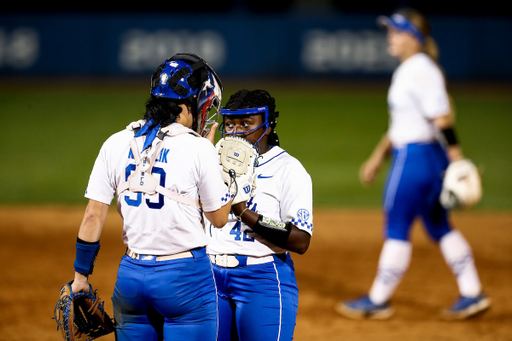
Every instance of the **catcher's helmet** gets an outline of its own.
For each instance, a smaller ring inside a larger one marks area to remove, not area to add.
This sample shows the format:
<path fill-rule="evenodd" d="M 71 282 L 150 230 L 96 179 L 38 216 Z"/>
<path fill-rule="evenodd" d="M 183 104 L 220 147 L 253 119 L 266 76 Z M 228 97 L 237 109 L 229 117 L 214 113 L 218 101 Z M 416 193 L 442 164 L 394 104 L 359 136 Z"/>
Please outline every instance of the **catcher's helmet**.
<path fill-rule="evenodd" d="M 152 96 L 169 98 L 180 100 L 187 100 L 192 104 L 194 120 L 193 130 L 201 133 L 209 125 L 213 124 L 216 120 L 221 103 L 223 87 L 220 79 L 212 68 L 202 58 L 195 54 L 187 53 L 178 53 L 173 56 L 160 65 L 151 78 L 151 87 L 150 92 Z M 213 107 L 216 111 L 207 117 L 209 112 Z"/>

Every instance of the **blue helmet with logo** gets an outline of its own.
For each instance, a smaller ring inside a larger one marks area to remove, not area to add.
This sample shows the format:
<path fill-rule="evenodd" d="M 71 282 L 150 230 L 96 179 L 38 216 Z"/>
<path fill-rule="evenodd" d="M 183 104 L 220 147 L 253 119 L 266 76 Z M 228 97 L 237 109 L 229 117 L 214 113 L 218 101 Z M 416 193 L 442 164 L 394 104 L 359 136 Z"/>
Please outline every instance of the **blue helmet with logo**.
<path fill-rule="evenodd" d="M 160 65 L 155 73 L 151 76 L 151 87 L 150 92 L 152 96 L 161 97 L 179 100 L 188 100 L 192 107 L 192 113 L 194 117 L 194 124 L 192 128 L 199 133 L 203 132 L 206 128 L 217 120 L 218 113 L 221 104 L 223 87 L 220 79 L 208 63 L 196 54 L 188 53 L 178 53 L 173 56 Z M 215 109 L 213 113 L 210 113 L 211 109 Z"/>

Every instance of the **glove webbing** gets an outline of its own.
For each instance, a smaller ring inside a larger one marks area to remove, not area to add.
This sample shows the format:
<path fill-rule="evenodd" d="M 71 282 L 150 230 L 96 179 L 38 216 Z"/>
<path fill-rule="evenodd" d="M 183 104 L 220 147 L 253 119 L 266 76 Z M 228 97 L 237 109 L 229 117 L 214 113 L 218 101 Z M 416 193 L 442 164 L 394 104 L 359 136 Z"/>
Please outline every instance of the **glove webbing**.
<path fill-rule="evenodd" d="M 106 334 L 105 330 L 100 327 L 93 328 L 94 326 L 91 319 L 87 319 L 87 315 L 83 310 L 79 300 L 91 299 L 94 302 L 88 310 L 87 313 L 91 314 L 90 318 L 94 318 L 93 314 L 99 309 L 102 313 L 104 310 L 104 302 L 100 302 L 100 298 L 95 289 L 94 296 L 88 293 L 79 293 L 63 296 L 56 304 L 54 310 L 54 317 L 51 318 L 57 321 L 57 330 L 61 330 L 62 340 L 91 341 Z M 70 307 L 74 297 L 74 310 L 72 313 Z M 82 330 L 88 330 L 88 334 L 84 334 Z M 71 330 L 69 323 L 73 323 L 74 325 Z M 99 322 L 101 325 L 105 327 L 105 322 Z M 60 320 L 60 316 L 62 313 L 62 323 Z M 73 314 L 73 318 L 69 319 L 71 314 Z"/>

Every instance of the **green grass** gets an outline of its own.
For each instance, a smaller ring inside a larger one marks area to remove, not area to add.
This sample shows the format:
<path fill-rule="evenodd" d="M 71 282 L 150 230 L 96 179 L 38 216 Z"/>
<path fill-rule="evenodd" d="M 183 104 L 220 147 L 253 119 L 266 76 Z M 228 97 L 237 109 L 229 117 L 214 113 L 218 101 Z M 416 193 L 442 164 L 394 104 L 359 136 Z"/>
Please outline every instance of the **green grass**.
<path fill-rule="evenodd" d="M 19 204 L 55 203 L 60 204 L 85 202 L 83 195 L 92 166 L 103 141 L 113 133 L 122 129 L 129 123 L 141 117 L 148 94 L 148 83 L 143 80 L 132 84 L 119 82 L 101 83 L 52 83 L 37 82 L 29 86 L 3 82 L 0 87 L 0 117 L 2 124 L 0 139 L 1 154 L 0 169 L 0 203 Z M 275 98 L 281 114 L 277 128 L 282 147 L 301 161 L 313 178 L 315 206 L 358 206 L 379 207 L 387 166 L 383 169 L 374 186 L 364 189 L 358 181 L 358 169 L 386 129 L 387 122 L 386 101 L 386 84 L 342 83 L 325 82 L 312 85 L 299 82 L 274 82 L 256 81 L 243 83 L 225 81 L 225 102 L 230 94 L 242 87 L 268 89 Z M 452 92 L 457 109 L 457 129 L 465 154 L 483 169 L 484 198 L 477 208 L 512 210 L 512 96 L 510 92 L 481 88 L 476 91 L 461 88 Z"/>

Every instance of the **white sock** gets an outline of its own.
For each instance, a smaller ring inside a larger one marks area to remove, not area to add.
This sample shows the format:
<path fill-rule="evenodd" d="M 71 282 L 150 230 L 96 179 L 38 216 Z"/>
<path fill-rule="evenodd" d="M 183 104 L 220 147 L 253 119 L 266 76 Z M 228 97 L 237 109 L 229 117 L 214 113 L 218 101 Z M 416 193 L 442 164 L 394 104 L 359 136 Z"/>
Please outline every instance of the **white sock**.
<path fill-rule="evenodd" d="M 456 278 L 459 289 L 461 295 L 468 297 L 477 297 L 481 292 L 481 285 L 477 271 L 475 266 L 471 248 L 467 241 L 460 232 L 456 230 L 452 230 L 440 240 L 440 248 L 446 262 L 454 274 Z"/>
<path fill-rule="evenodd" d="M 384 243 L 380 256 L 378 266 L 378 271 L 371 288 L 369 292 L 369 297 L 372 302 L 376 304 L 381 304 L 385 303 L 389 300 L 402 278 L 410 263 L 412 252 L 412 247 L 411 242 L 393 239 L 387 239 Z"/>

